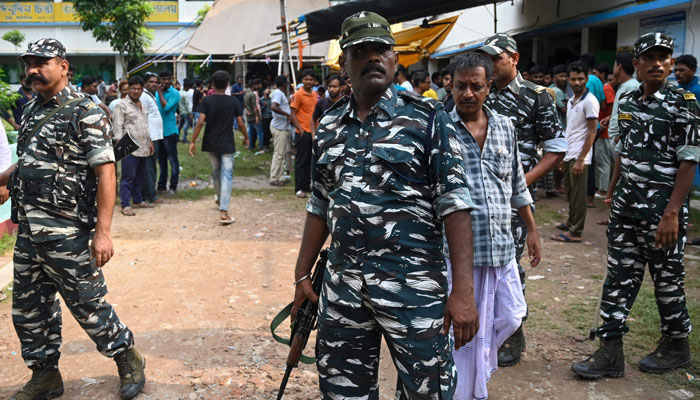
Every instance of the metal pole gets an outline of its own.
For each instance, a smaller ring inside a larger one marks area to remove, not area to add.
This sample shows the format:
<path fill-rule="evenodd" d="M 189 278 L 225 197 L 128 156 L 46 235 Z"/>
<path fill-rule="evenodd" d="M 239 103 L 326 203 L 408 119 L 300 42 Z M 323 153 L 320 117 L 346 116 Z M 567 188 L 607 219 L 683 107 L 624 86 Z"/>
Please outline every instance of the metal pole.
<path fill-rule="evenodd" d="M 494 33 L 498 33 L 497 22 L 497 3 L 493 3 L 494 13 Z"/>
<path fill-rule="evenodd" d="M 289 69 L 288 62 L 289 58 L 288 37 L 286 17 L 285 6 L 285 0 L 280 0 L 281 25 L 282 33 L 281 43 L 282 45 L 282 70 L 283 74 L 289 74 Z"/>

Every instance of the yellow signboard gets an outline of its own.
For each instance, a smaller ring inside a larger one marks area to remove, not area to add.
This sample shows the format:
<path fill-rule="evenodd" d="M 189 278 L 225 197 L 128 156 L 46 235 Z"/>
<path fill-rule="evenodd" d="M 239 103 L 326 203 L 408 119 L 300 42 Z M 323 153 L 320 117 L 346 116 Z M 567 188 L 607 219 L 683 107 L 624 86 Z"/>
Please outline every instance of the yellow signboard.
<path fill-rule="evenodd" d="M 56 3 L 52 2 L 0 2 L 0 22 L 77 22 L 78 20 L 73 8 L 73 4 L 69 2 Z M 147 22 L 178 22 L 179 18 L 177 1 L 151 1 L 154 11 L 149 18 Z"/>

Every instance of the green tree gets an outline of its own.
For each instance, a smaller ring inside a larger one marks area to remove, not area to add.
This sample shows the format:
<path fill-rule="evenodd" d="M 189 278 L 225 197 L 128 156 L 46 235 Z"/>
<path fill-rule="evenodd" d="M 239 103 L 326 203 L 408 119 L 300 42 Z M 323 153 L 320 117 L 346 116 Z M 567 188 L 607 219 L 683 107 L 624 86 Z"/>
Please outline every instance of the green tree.
<path fill-rule="evenodd" d="M 17 48 L 22 45 L 26 37 L 23 33 L 16 29 L 14 29 L 5 33 L 2 37 L 2 39 L 7 41 L 14 45 L 16 54 L 18 52 Z"/>
<path fill-rule="evenodd" d="M 5 75 L 4 71 L 0 68 L 0 112 L 9 111 L 14 104 L 17 99 L 21 96 L 18 92 L 13 90 L 9 84 L 5 82 Z M 20 123 L 17 120 L 16 123 Z"/>
<path fill-rule="evenodd" d="M 197 17 L 194 23 L 197 27 L 198 26 L 202 23 L 211 7 L 210 5 L 206 4 L 201 8 L 199 9 L 197 13 Z"/>
<path fill-rule="evenodd" d="M 152 38 L 152 31 L 145 28 L 145 22 L 154 9 L 151 3 L 143 0 L 73 0 L 73 7 L 80 21 L 81 26 L 84 31 L 91 31 L 94 38 L 101 42 L 108 42 L 113 49 L 118 52 L 123 68 L 128 69 L 143 57 L 145 48 L 150 45 Z"/>

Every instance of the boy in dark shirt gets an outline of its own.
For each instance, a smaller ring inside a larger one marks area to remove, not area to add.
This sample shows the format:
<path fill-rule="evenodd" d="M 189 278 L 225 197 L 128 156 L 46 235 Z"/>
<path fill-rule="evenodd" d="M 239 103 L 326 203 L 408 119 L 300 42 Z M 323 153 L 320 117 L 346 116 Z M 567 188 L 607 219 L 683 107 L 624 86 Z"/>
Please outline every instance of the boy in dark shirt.
<path fill-rule="evenodd" d="M 220 213 L 219 222 L 224 226 L 232 223 L 236 220 L 228 215 L 228 211 L 232 187 L 235 146 L 233 122 L 235 118 L 241 131 L 245 131 L 245 125 L 242 118 L 242 109 L 236 98 L 225 94 L 225 90 L 231 79 L 229 74 L 225 71 L 220 70 L 211 75 L 211 80 L 215 90 L 214 94 L 204 98 L 198 106 L 199 117 L 196 124 L 189 148 L 189 153 L 193 158 L 196 148 L 196 141 L 206 121 L 206 126 L 202 143 L 202 151 L 208 152 L 212 168 L 212 172 Z M 247 139 L 244 139 L 243 145 L 247 146 Z"/>

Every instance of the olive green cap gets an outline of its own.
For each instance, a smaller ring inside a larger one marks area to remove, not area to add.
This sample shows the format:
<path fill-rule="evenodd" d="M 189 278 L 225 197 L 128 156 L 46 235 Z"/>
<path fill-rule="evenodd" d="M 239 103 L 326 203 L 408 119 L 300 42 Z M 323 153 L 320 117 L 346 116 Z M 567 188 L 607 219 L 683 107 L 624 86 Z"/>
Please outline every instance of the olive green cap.
<path fill-rule="evenodd" d="M 341 27 L 340 48 L 344 49 L 350 46 L 365 42 L 377 42 L 395 46 L 396 42 L 391 32 L 390 25 L 386 19 L 380 15 L 373 12 L 365 11 L 361 11 L 350 16 L 344 20 Z"/>

